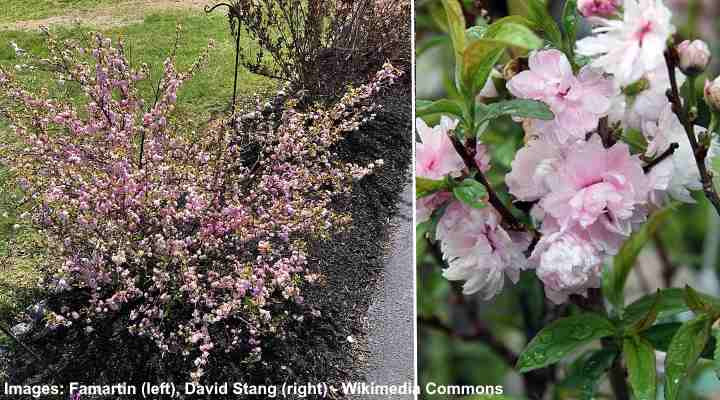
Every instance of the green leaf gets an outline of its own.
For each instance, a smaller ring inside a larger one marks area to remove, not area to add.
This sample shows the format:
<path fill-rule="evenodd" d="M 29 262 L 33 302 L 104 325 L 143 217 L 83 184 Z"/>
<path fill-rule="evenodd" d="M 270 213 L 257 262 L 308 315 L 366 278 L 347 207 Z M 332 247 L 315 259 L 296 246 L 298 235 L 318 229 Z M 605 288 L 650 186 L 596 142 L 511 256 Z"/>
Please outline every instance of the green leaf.
<path fill-rule="evenodd" d="M 473 26 L 465 30 L 465 37 L 467 43 L 471 42 L 475 40 L 482 39 L 487 31 L 488 27 L 486 26 Z"/>
<path fill-rule="evenodd" d="M 472 99 L 482 89 L 490 75 L 491 71 L 502 55 L 506 48 L 504 44 L 499 42 L 482 39 L 478 39 L 469 44 L 462 55 L 462 67 L 461 72 L 463 85 L 469 92 L 467 95 Z"/>
<path fill-rule="evenodd" d="M 521 17 L 517 18 L 508 17 L 495 22 L 489 26 L 483 36 L 470 42 L 466 47 L 462 56 L 462 83 L 468 91 L 467 95 L 473 98 L 482 88 L 489 77 L 491 71 L 508 46 L 518 48 L 526 51 L 542 47 L 543 41 L 529 28 L 523 23 L 530 23 Z"/>
<path fill-rule="evenodd" d="M 521 373 L 544 367 L 555 363 L 588 342 L 615 334 L 615 327 L 611 321 L 601 315 L 593 313 L 583 313 L 554 321 L 539 332 L 528 345 L 520 356 L 517 366 Z"/>
<path fill-rule="evenodd" d="M 565 36 L 565 51 L 568 55 L 570 60 L 574 60 L 574 49 L 576 40 L 578 19 L 577 0 L 566 0 L 563 12 L 562 20 Z"/>
<path fill-rule="evenodd" d="M 604 348 L 597 350 L 592 350 L 582 356 L 571 368 L 567 377 L 562 383 L 563 387 L 576 388 L 580 390 L 580 400 L 589 400 L 594 399 L 594 395 L 602 377 L 611 367 L 618 354 L 617 349 L 613 348 Z"/>
<path fill-rule="evenodd" d="M 416 58 L 420 57 L 423 54 L 427 51 L 437 46 L 451 43 L 450 42 L 450 38 L 446 35 L 439 36 L 434 36 L 424 40 L 417 44 L 416 49 Z"/>
<path fill-rule="evenodd" d="M 519 24 L 508 20 L 504 20 L 491 24 L 483 38 L 485 39 L 495 41 L 503 44 L 508 47 L 513 47 L 527 51 L 541 48 L 544 42 L 529 28 L 525 25 Z"/>
<path fill-rule="evenodd" d="M 684 299 L 686 304 L 690 310 L 697 314 L 706 313 L 711 313 L 713 310 L 713 306 L 702 298 L 701 294 L 696 291 L 688 285 L 686 285 L 684 293 Z"/>
<path fill-rule="evenodd" d="M 644 317 L 634 324 L 633 329 L 634 332 L 641 332 L 651 327 L 657 319 L 659 312 L 659 306 L 661 301 L 660 296 L 656 296 L 653 304 L 650 309 Z"/>
<path fill-rule="evenodd" d="M 496 119 L 502 116 L 508 116 L 526 118 L 531 118 L 545 120 L 553 120 L 554 114 L 546 104 L 540 101 L 524 99 L 515 99 L 489 104 L 491 105 L 478 105 L 479 109 L 479 119 L 478 124 L 480 124 Z"/>
<path fill-rule="evenodd" d="M 440 31 L 444 32 L 448 32 L 449 28 L 447 15 L 443 6 L 440 2 L 433 1 L 429 3 L 429 13 L 433 21 Z"/>
<path fill-rule="evenodd" d="M 527 0 L 526 3 L 528 10 L 529 18 L 538 28 L 544 32 L 548 40 L 558 48 L 562 48 L 562 35 L 555 21 L 548 11 L 547 6 L 543 0 Z"/>
<path fill-rule="evenodd" d="M 636 323 L 646 316 L 659 297 L 657 308 L 658 312 L 657 319 L 663 319 L 680 313 L 690 311 L 685 301 L 685 290 L 678 288 L 670 288 L 661 290 L 656 293 L 642 297 L 626 307 L 623 319 L 623 323 L 628 326 Z M 699 296 L 706 302 L 712 304 L 714 308 L 720 307 L 720 300 L 708 295 L 700 293 Z"/>
<path fill-rule="evenodd" d="M 463 60 L 463 55 L 465 51 L 466 44 L 465 39 L 466 22 L 463 13 L 461 4 L 456 0 L 441 0 L 446 14 L 448 25 L 448 30 L 452 43 L 455 56 L 455 83 L 457 88 L 460 92 L 464 92 L 462 82 Z"/>
<path fill-rule="evenodd" d="M 484 185 L 474 179 L 466 178 L 461 184 L 453 188 L 453 192 L 456 198 L 466 204 L 474 208 L 484 208 L 487 204 L 487 200 L 488 192 Z"/>
<path fill-rule="evenodd" d="M 666 208 L 653 214 L 645 225 L 631 236 L 623 245 L 618 253 L 613 260 L 613 267 L 608 271 L 608 275 L 606 281 L 607 287 L 604 288 L 606 298 L 610 301 L 614 308 L 622 317 L 624 302 L 624 289 L 627 278 L 631 270 L 634 266 L 637 258 L 644 246 L 651 238 L 654 233 L 672 212 L 672 207 L 666 207 Z"/>
<path fill-rule="evenodd" d="M 459 117 L 463 116 L 462 106 L 458 102 L 447 99 L 441 99 L 436 101 L 416 100 L 416 116 L 421 117 L 434 114 L 448 114 Z"/>
<path fill-rule="evenodd" d="M 654 348 L 649 342 L 636 335 L 633 335 L 624 339 L 623 344 L 623 355 L 625 359 L 628 371 L 630 385 L 637 400 L 655 400 L 657 387 L 656 376 L 656 361 Z"/>
<path fill-rule="evenodd" d="M 447 180 L 434 180 L 417 176 L 415 179 L 416 181 L 416 198 L 421 198 L 432 194 L 439 191 L 448 189 L 449 185 Z"/>
<path fill-rule="evenodd" d="M 713 322 L 709 316 L 705 315 L 701 315 L 696 318 L 683 324 L 674 336 L 668 349 L 665 362 L 665 395 L 666 400 L 677 400 L 680 392 L 680 388 L 699 358 L 710 336 L 711 327 Z"/>

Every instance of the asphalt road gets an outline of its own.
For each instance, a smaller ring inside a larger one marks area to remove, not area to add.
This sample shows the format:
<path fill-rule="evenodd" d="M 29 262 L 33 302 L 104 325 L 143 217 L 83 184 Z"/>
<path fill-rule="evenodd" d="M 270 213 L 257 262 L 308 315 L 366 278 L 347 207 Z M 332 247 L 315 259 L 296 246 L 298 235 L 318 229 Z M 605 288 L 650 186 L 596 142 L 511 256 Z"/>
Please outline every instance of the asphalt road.
<path fill-rule="evenodd" d="M 414 294 L 413 234 L 412 209 L 413 194 L 411 183 L 407 181 L 397 208 L 398 212 L 390 223 L 388 244 L 384 262 L 383 273 L 368 312 L 369 330 L 367 340 L 369 358 L 365 374 L 367 383 L 401 385 L 407 382 L 414 385 L 414 323 L 413 312 L 415 299 Z M 396 396 L 386 397 L 394 399 L 412 399 L 413 396 Z M 367 398 L 378 399 L 383 397 L 373 396 Z"/>

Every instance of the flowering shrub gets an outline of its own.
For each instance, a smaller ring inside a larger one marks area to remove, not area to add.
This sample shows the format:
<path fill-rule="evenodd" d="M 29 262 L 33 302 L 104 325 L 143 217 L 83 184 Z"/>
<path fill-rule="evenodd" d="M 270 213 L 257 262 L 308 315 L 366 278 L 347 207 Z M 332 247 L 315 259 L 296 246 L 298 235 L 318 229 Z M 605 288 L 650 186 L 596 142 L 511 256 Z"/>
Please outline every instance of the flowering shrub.
<path fill-rule="evenodd" d="M 352 184 L 383 165 L 381 160 L 365 166 L 338 162 L 332 147 L 373 116 L 372 97 L 396 79 L 400 72 L 387 64 L 370 83 L 348 91 L 337 103 L 298 110 L 294 99 L 288 98 L 278 119 L 251 116 L 252 123 L 240 116 L 210 122 L 198 131 L 186 129 L 183 117 L 175 112 L 179 90 L 205 63 L 207 52 L 186 71 L 179 71 L 171 58 L 166 61 L 155 102 L 142 100 L 138 87 L 150 78 L 147 66 L 133 67 L 125 55 L 123 44 L 96 34 L 88 47 L 76 42 L 49 40 L 50 56 L 39 62 L 80 87 L 86 99 L 79 105 L 69 100 L 50 98 L 45 91 L 26 91 L 9 72 L 0 71 L 0 96 L 8 105 L 14 134 L 2 146 L 2 162 L 9 167 L 32 206 L 26 217 L 48 238 L 50 260 L 44 288 L 76 300 L 47 309 L 46 323 L 55 330 L 80 327 L 90 336 L 101 326 L 122 316 L 129 317 L 129 333 L 150 339 L 162 353 L 180 354 L 192 364 L 191 379 L 200 380 L 213 353 L 240 351 L 247 363 L 262 360 L 262 336 L 280 334 L 286 315 L 270 312 L 276 304 L 303 302 L 301 287 L 317 277 L 306 272 L 306 239 L 324 237 L 348 224 L 350 216 L 332 210 L 331 201 L 350 192 Z"/>
<path fill-rule="evenodd" d="M 575 373 L 589 382 L 580 387 L 581 398 L 592 398 L 597 379 L 610 369 L 615 398 L 656 399 L 655 350 L 665 351 L 665 398 L 676 399 L 688 372 L 709 342 L 710 326 L 720 318 L 719 300 L 690 289 L 661 291 L 627 306 L 624 300 L 624 286 L 641 249 L 678 203 L 695 204 L 698 190 L 720 214 L 720 199 L 713 181 L 712 162 L 719 148 L 717 139 L 720 80 L 705 84 L 705 101 L 700 100 L 698 80 L 710 64 L 710 47 L 701 40 L 678 40 L 671 12 L 661 0 L 567 0 L 558 27 L 541 0 L 528 0 L 529 17 L 512 16 L 469 27 L 460 1 L 443 0 L 449 35 L 455 54 L 455 96 L 434 101 L 418 101 L 416 179 L 418 228 L 446 264 L 442 276 L 451 281 L 461 281 L 463 295 L 479 294 L 487 301 L 502 292 L 506 277 L 515 284 L 526 270 L 550 303 L 548 317 L 526 327 L 529 343 L 523 352 L 516 356 L 491 334 L 472 309 L 468 313 L 476 336 L 457 333 L 437 316 L 421 316 L 421 322 L 454 335 L 484 340 L 525 374 L 527 396 L 540 399 L 556 374 L 553 364 L 587 343 L 601 338 L 602 349 L 579 359 Z M 697 316 L 688 323 L 674 325 L 663 344 L 650 334 L 659 327 L 659 313 L 666 317 L 691 309 Z M 516 149 L 507 132 L 506 144 L 488 132 L 493 125 L 507 129 L 508 123 L 522 129 L 524 140 Z M 576 33 L 582 20 L 594 26 L 590 35 L 579 39 Z M 680 296 L 681 308 L 671 311 L 663 305 Z M 576 304 L 583 312 L 568 312 L 563 303 Z M 511 148 L 507 163 L 497 155 Z"/>

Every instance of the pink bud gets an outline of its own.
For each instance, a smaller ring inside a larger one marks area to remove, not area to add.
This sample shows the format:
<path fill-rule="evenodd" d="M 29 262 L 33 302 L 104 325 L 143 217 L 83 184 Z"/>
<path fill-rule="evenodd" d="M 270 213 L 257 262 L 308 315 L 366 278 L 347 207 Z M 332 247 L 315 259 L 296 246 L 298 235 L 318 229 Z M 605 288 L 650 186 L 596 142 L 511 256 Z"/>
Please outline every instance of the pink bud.
<path fill-rule="evenodd" d="M 704 93 L 705 100 L 708 105 L 712 110 L 716 112 L 720 112 L 720 76 L 713 81 L 707 80 L 705 84 Z"/>
<path fill-rule="evenodd" d="M 586 17 L 609 17 L 616 14 L 620 6 L 620 0 L 578 0 L 578 9 L 581 14 Z"/>
<path fill-rule="evenodd" d="M 708 45 L 703 40 L 692 40 L 694 41 L 685 40 L 676 47 L 680 58 L 680 68 L 686 75 L 697 75 L 705 71 L 711 59 L 711 53 Z"/>

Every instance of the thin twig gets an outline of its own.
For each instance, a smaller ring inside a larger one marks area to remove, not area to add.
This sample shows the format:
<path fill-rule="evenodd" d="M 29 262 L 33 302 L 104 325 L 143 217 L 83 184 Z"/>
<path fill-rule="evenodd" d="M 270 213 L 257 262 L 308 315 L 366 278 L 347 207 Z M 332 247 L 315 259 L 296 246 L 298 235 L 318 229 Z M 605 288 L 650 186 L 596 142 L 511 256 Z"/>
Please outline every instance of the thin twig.
<path fill-rule="evenodd" d="M 678 57 L 676 49 L 672 46 L 664 54 L 670 80 L 671 88 L 668 97 L 673 106 L 673 110 L 680 120 L 685 130 L 692 149 L 698 170 L 699 170 L 704 193 L 719 214 L 720 214 L 720 197 L 713 186 L 712 175 L 706 168 L 705 162 L 708 152 L 707 147 L 700 145 L 695 135 L 693 124 L 683 107 L 676 76 L 676 71 Z M 694 88 L 689 89 L 694 91 Z"/>
<path fill-rule="evenodd" d="M 673 154 L 679 147 L 679 144 L 674 142 L 670 144 L 670 147 L 643 167 L 643 170 L 646 174 L 651 171 L 651 169 Z"/>
<path fill-rule="evenodd" d="M 484 175 L 481 171 L 477 171 L 476 178 L 486 189 L 488 193 L 488 201 L 500 214 L 504 222 L 510 230 L 519 231 L 531 232 L 534 236 L 539 236 L 538 232 L 526 226 L 519 221 L 505 205 L 500 199 Z M 468 150 L 459 140 L 451 134 L 449 136 L 455 149 L 461 157 L 469 171 L 477 170 L 473 156 Z"/>

